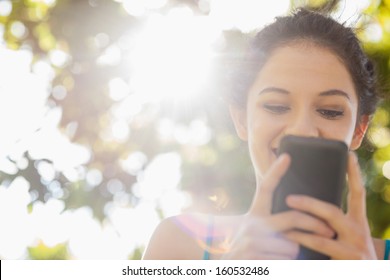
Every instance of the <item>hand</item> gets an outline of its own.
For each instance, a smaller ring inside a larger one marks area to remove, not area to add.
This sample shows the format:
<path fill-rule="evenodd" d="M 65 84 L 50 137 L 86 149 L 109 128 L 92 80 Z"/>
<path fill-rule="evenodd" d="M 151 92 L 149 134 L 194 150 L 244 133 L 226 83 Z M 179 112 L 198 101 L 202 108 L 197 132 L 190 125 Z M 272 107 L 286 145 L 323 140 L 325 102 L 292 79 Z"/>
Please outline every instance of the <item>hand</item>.
<path fill-rule="evenodd" d="M 326 239 L 331 238 L 335 233 L 326 223 L 319 219 L 299 211 L 289 211 L 271 215 L 272 199 L 274 191 L 280 180 L 287 170 L 290 163 L 290 157 L 285 154 L 280 156 L 264 177 L 260 187 L 257 190 L 250 210 L 242 220 L 239 225 L 235 227 L 239 230 L 233 233 L 232 239 L 227 245 L 226 253 L 221 257 L 224 259 L 295 259 L 299 251 L 299 245 L 297 242 L 287 239 L 284 233 L 288 232 L 296 228 L 312 232 Z"/>
<path fill-rule="evenodd" d="M 304 246 L 327 255 L 334 259 L 375 259 L 377 258 L 368 223 L 366 216 L 365 191 L 356 155 L 351 152 L 348 159 L 348 179 L 349 183 L 348 206 L 348 211 L 345 215 L 341 209 L 331 204 L 306 196 L 298 196 L 296 195 L 287 197 L 287 203 L 291 208 L 315 215 L 323 220 L 333 228 L 337 233 L 337 238 L 333 239 L 315 234 L 294 231 L 287 234 L 289 240 L 300 243 Z"/>

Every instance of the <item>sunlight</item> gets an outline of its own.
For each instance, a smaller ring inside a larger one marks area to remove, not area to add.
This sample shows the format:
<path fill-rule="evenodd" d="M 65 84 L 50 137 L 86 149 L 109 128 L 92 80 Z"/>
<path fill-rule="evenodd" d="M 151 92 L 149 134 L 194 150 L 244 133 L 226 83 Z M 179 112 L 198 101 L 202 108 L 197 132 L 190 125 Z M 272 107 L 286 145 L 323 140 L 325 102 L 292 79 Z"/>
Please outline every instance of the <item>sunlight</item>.
<path fill-rule="evenodd" d="M 339 9 L 334 13 L 334 18 L 335 18 L 341 22 L 345 22 L 348 25 L 352 25 L 356 24 L 361 17 L 361 12 L 367 8 L 370 4 L 372 0 L 361 0 L 349 1 L 345 0 L 340 2 L 342 3 L 339 5 Z"/>
<path fill-rule="evenodd" d="M 43 181 L 50 182 L 55 179 L 55 170 L 52 164 L 51 164 L 46 161 L 38 161 L 35 165 L 35 167 L 37 170 Z"/>
<path fill-rule="evenodd" d="M 102 55 L 98 57 L 97 62 L 96 60 L 97 65 L 104 66 L 113 66 L 119 64 L 122 58 L 122 56 L 121 49 L 115 43 L 107 48 L 106 48 Z"/>
<path fill-rule="evenodd" d="M 119 141 L 120 142 L 124 142 L 128 140 L 128 135 L 129 137 L 130 131 L 129 126 L 127 122 L 123 120 L 116 120 L 112 122 L 111 129 L 111 134 L 115 140 Z"/>
<path fill-rule="evenodd" d="M 2 62 L 0 65 L 0 129 L 8 132 L 3 134 L 0 140 L 0 157 L 8 155 L 15 143 L 29 137 L 40 125 L 44 118 L 47 111 L 46 102 L 49 95 L 47 79 L 41 79 L 39 75 L 31 73 L 30 69 L 32 60 L 32 53 L 26 50 L 14 51 L 4 49 L 0 49 L 0 59 Z"/>
<path fill-rule="evenodd" d="M 4 0 L 0 2 L 0 16 L 6 17 L 10 15 L 12 11 L 12 4 L 10 0 Z"/>
<path fill-rule="evenodd" d="M 124 160 L 120 160 L 120 165 L 123 170 L 132 175 L 136 176 L 141 170 L 147 162 L 147 157 L 143 152 L 139 151 L 135 151 L 129 155 Z"/>
<path fill-rule="evenodd" d="M 0 185 L 0 226 L 1 230 L 0 247 L 0 258 L 9 259 L 14 259 L 25 258 L 26 250 L 27 246 L 33 241 L 32 229 L 33 229 L 26 206 L 31 202 L 31 198 L 28 192 L 30 185 L 24 177 L 16 177 L 9 186 Z M 17 232 L 17 238 L 14 237 Z"/>
<path fill-rule="evenodd" d="M 0 171 L 4 172 L 7 174 L 15 175 L 18 171 L 18 169 L 16 165 L 11 161 L 7 158 L 3 157 L 0 157 Z"/>
<path fill-rule="evenodd" d="M 19 21 L 16 21 L 12 23 L 11 28 L 10 30 L 13 36 L 20 39 L 26 36 L 28 31 L 23 23 Z"/>
<path fill-rule="evenodd" d="M 138 176 L 138 182 L 134 185 L 133 189 L 134 195 L 140 198 L 144 199 L 148 201 L 155 201 L 162 197 L 164 194 L 177 188 L 180 181 L 181 175 L 180 167 L 181 165 L 181 159 L 178 153 L 174 152 L 169 153 L 160 154 L 155 157 L 147 166 L 143 172 Z"/>
<path fill-rule="evenodd" d="M 186 144 L 195 146 L 199 146 L 207 144 L 211 139 L 212 134 L 211 130 L 204 121 L 200 119 L 196 119 L 192 121 L 189 125 L 175 124 L 171 119 L 165 118 L 159 121 L 157 129 L 160 140 L 164 142 L 170 142 L 175 141 L 180 144 L 184 145 Z"/>
<path fill-rule="evenodd" d="M 369 42 L 376 43 L 380 42 L 382 39 L 384 34 L 381 26 L 380 23 L 374 22 L 369 24 L 368 24 L 366 28 L 364 30 L 364 35 L 367 39 Z"/>
<path fill-rule="evenodd" d="M 69 225 L 65 223 L 64 217 L 62 213 L 65 207 L 65 205 L 63 201 L 55 199 L 50 199 L 45 203 L 39 202 L 35 202 L 31 213 L 29 217 L 33 226 L 32 228 L 34 236 L 36 241 L 41 241 L 50 248 L 58 244 L 66 241 L 69 237 L 69 229 L 67 228 Z"/>
<path fill-rule="evenodd" d="M 206 16 L 196 16 L 190 8 L 184 6 L 172 9 L 165 15 L 149 12 L 147 19 L 147 23 L 145 27 L 139 30 L 138 37 L 128 59 L 132 66 L 132 76 L 129 82 L 130 90 L 136 95 L 142 96 L 144 102 L 158 102 L 165 99 L 177 101 L 190 100 L 201 95 L 204 87 L 211 78 L 211 73 L 218 46 L 223 39 L 223 30 L 238 28 L 244 32 L 250 32 L 273 20 L 276 15 L 285 13 L 290 5 L 288 0 L 269 3 L 250 0 L 241 1 L 235 0 L 224 1 L 214 0 L 207 4 L 210 8 L 210 14 Z M 122 5 L 133 5 L 140 14 L 144 14 L 148 8 L 139 1 L 124 1 Z"/>
<path fill-rule="evenodd" d="M 72 143 L 69 139 L 58 130 L 56 122 L 51 118 L 50 123 L 42 125 L 42 129 L 30 137 L 28 148 L 29 153 L 32 159 L 47 159 L 53 162 L 54 170 L 61 171 L 69 171 L 89 161 L 91 156 L 91 152 L 88 148 L 76 143 Z M 52 112 L 52 117 L 55 117 L 53 109 Z"/>
<path fill-rule="evenodd" d="M 123 7 L 128 14 L 137 17 L 143 16 L 149 8 L 150 9 L 157 9 L 163 7 L 167 2 L 167 0 L 121 0 L 118 2 L 122 2 Z"/>
<path fill-rule="evenodd" d="M 290 0 L 269 1 L 247 0 L 212 0 L 210 4 L 210 17 L 217 22 L 220 28 L 224 30 L 233 29 L 238 29 L 246 33 L 253 31 L 262 27 L 266 24 L 272 22 L 276 15 L 281 15 L 287 12 L 290 4 Z"/>
<path fill-rule="evenodd" d="M 390 180 L 390 161 L 387 161 L 383 164 L 382 171 L 383 176 Z"/>
<path fill-rule="evenodd" d="M 100 170 L 96 169 L 91 169 L 87 172 L 86 176 L 86 180 L 88 184 L 88 188 L 93 188 L 97 186 L 102 182 L 103 178 L 102 172 Z"/>
<path fill-rule="evenodd" d="M 123 99 L 129 95 L 130 91 L 128 84 L 122 79 L 118 77 L 114 78 L 109 81 L 109 95 L 111 99 L 115 101 L 119 101 Z"/>
<path fill-rule="evenodd" d="M 133 192 L 136 197 L 140 198 L 145 207 L 148 205 L 152 206 L 161 210 L 163 217 L 167 217 L 180 214 L 179 213 L 191 204 L 191 198 L 188 193 L 179 189 L 179 184 L 181 176 L 180 165 L 181 167 L 181 159 L 178 154 L 173 152 L 158 155 L 148 164 L 143 172 L 138 177 L 138 182 L 133 185 Z M 133 172 L 140 169 L 146 162 L 146 157 L 142 154 L 137 153 L 130 156 L 126 161 L 128 170 Z"/>
<path fill-rule="evenodd" d="M 163 213 L 163 217 L 169 217 L 177 215 L 181 213 L 182 213 L 183 209 L 184 209 L 190 206 L 192 201 L 191 196 L 187 193 L 183 191 L 179 190 L 171 190 L 166 192 L 160 197 L 159 201 L 159 205 Z"/>
<path fill-rule="evenodd" d="M 110 111 L 115 118 L 131 121 L 132 120 L 134 116 L 141 112 L 144 102 L 143 97 L 140 95 L 133 94 L 126 97 L 120 102 L 118 103 L 113 105 Z M 120 93 L 114 93 L 112 95 L 110 94 L 111 98 L 118 98 L 122 96 L 124 96 Z M 116 97 L 111 97 L 114 95 Z"/>
<path fill-rule="evenodd" d="M 134 208 L 120 207 L 112 205 L 107 212 L 107 219 L 101 224 L 96 220 L 92 216 L 89 208 L 81 208 L 74 211 L 67 211 L 69 220 L 65 223 L 68 228 L 67 232 L 69 236 L 69 249 L 74 259 L 127 259 L 131 254 L 135 248 L 139 246 L 144 247 L 152 232 L 159 222 L 158 213 L 154 210 L 154 206 L 147 203 L 142 203 Z"/>
<path fill-rule="evenodd" d="M 385 147 L 388 145 L 390 145 L 390 129 L 386 127 L 372 127 L 368 132 L 369 138 L 370 140 L 376 147 L 381 148 Z"/>
<path fill-rule="evenodd" d="M 100 224 L 97 220 L 93 218 L 91 209 L 88 207 L 83 207 L 71 212 L 72 214 L 71 219 L 68 220 L 68 227 L 70 239 L 69 240 L 69 250 L 73 257 L 77 259 L 96 259 L 101 258 L 102 251 L 98 249 L 101 244 L 102 228 Z M 106 239 L 103 243 L 108 241 Z"/>
<path fill-rule="evenodd" d="M 70 59 L 70 55 L 65 52 L 61 50 L 57 49 L 55 50 L 51 50 L 49 53 L 49 58 L 51 62 L 54 66 L 62 68 L 66 66 L 66 65 Z"/>
<path fill-rule="evenodd" d="M 209 75 L 213 53 L 211 47 L 212 42 L 218 38 L 218 33 L 209 22 L 207 17 L 194 16 L 192 11 L 188 8 L 174 8 L 165 16 L 155 14 L 149 18 L 148 24 L 144 30 L 140 31 L 136 46 L 131 55 L 130 61 L 134 64 L 134 72 L 129 84 L 136 94 L 143 95 L 146 100 L 156 102 L 166 98 L 183 100 L 184 99 L 189 99 L 196 94 L 198 94 Z"/>
<path fill-rule="evenodd" d="M 134 208 L 120 207 L 112 207 L 107 216 L 113 227 L 118 233 L 118 237 L 122 240 L 130 252 L 137 246 L 145 246 L 150 237 L 160 220 L 158 214 L 155 209 L 155 204 L 144 202 L 138 205 Z M 131 227 L 129 223 L 131 220 Z"/>

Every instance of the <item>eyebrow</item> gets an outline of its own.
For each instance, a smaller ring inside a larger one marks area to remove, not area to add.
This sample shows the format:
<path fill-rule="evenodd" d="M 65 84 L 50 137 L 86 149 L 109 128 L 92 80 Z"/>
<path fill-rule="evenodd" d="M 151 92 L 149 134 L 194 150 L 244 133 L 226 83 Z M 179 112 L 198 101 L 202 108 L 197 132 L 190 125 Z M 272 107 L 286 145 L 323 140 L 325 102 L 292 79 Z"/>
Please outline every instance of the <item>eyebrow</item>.
<path fill-rule="evenodd" d="M 341 96 L 347 98 L 349 101 L 350 99 L 349 95 L 345 92 L 341 90 L 337 89 L 331 89 L 329 90 L 323 91 L 319 93 L 319 96 Z M 282 88 L 274 87 L 266 87 L 259 92 L 259 96 L 260 94 L 264 94 L 270 92 L 278 93 L 283 94 L 289 94 L 291 93 L 287 90 Z"/>
<path fill-rule="evenodd" d="M 284 94 L 289 94 L 291 93 L 287 90 L 282 88 L 274 87 L 267 87 L 263 89 L 259 92 L 259 95 L 262 94 L 270 92 L 272 92 Z"/>
<path fill-rule="evenodd" d="M 345 92 L 341 90 L 336 89 L 332 89 L 330 90 L 324 91 L 319 94 L 321 96 L 334 96 L 334 95 L 338 96 L 342 96 L 348 99 L 349 101 L 350 99 L 349 95 Z"/>

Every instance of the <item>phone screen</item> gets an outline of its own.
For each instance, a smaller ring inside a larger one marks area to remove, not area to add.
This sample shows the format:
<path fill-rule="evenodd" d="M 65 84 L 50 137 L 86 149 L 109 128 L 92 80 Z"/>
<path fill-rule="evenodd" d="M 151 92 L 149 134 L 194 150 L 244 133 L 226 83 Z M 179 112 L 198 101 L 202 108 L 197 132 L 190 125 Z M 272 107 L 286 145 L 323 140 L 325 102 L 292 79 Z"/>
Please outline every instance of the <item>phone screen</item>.
<path fill-rule="evenodd" d="M 288 194 L 300 194 L 314 197 L 341 207 L 343 195 L 345 189 L 346 169 L 347 165 L 348 149 L 347 145 L 341 141 L 319 138 L 294 136 L 288 135 L 282 139 L 279 149 L 279 154 L 288 153 L 291 157 L 291 163 L 289 168 L 286 173 L 282 178 L 274 193 L 273 200 L 272 213 L 276 213 L 284 211 L 290 210 L 285 201 Z M 328 257 L 305 248 L 301 248 L 299 259 L 327 259 Z"/>

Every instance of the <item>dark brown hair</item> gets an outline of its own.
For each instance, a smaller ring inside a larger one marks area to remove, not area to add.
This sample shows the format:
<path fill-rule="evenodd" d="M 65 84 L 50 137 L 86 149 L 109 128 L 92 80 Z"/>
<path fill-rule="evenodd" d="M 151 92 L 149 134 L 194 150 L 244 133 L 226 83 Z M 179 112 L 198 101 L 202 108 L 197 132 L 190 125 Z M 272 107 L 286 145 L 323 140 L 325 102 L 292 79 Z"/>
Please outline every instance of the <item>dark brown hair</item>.
<path fill-rule="evenodd" d="M 341 59 L 348 70 L 353 80 L 359 101 L 359 115 L 372 115 L 375 111 L 379 98 L 377 87 L 377 79 L 375 69 L 373 64 L 363 50 L 360 42 L 353 29 L 337 22 L 329 16 L 313 11 L 304 8 L 300 8 L 291 15 L 282 17 L 277 17 L 275 21 L 261 30 L 253 39 L 245 55 L 239 62 L 238 70 L 232 73 L 231 80 L 233 83 L 229 91 L 229 100 L 239 106 L 245 108 L 247 93 L 250 87 L 253 83 L 257 75 L 272 53 L 276 49 L 296 42 L 309 43 L 328 49 Z"/>

